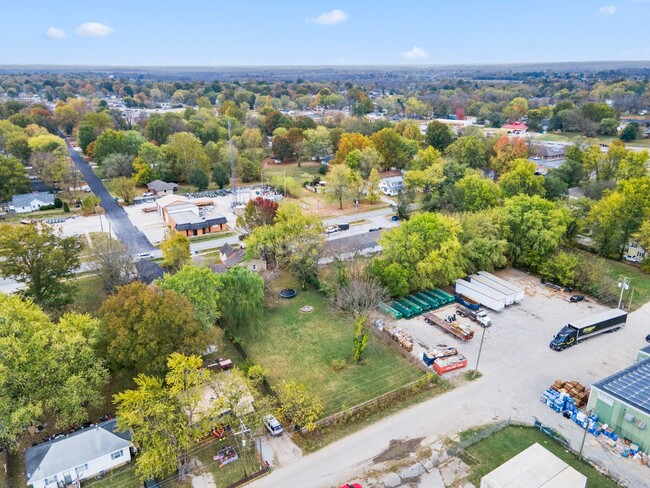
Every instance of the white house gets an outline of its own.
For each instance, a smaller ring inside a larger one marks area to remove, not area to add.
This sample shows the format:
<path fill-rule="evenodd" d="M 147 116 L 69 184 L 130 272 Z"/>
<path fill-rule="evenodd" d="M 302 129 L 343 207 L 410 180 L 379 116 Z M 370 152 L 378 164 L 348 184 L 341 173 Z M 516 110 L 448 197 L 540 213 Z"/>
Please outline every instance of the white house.
<path fill-rule="evenodd" d="M 26 213 L 36 211 L 42 207 L 54 204 L 55 196 L 52 194 L 45 192 L 36 192 L 36 193 L 16 195 L 13 196 L 10 209 L 15 211 L 17 213 Z"/>
<path fill-rule="evenodd" d="M 403 190 L 404 184 L 404 180 L 403 176 L 392 176 L 381 179 L 381 180 L 378 186 L 381 192 L 389 196 L 396 196 Z"/>
<path fill-rule="evenodd" d="M 634 262 L 641 262 L 645 259 L 646 251 L 635 239 L 630 239 L 626 245 L 624 249 L 624 258 L 629 261 Z"/>
<path fill-rule="evenodd" d="M 35 488 L 55 487 L 68 485 L 84 479 L 95 477 L 131 461 L 131 449 L 133 445 L 130 440 L 130 432 L 116 432 L 116 420 L 114 419 L 81 430 L 67 436 L 53 440 L 28 448 L 25 455 L 27 484 Z"/>

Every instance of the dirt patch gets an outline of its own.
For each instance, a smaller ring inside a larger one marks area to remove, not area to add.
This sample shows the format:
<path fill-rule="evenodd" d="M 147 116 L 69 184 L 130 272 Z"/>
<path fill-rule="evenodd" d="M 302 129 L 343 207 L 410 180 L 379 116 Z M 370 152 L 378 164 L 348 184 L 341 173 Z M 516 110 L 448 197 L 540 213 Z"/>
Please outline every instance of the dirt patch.
<path fill-rule="evenodd" d="M 404 458 L 414 452 L 418 447 L 424 438 L 420 437 L 421 438 L 391 440 L 388 448 L 379 455 L 373 459 L 373 463 L 380 463 Z"/>

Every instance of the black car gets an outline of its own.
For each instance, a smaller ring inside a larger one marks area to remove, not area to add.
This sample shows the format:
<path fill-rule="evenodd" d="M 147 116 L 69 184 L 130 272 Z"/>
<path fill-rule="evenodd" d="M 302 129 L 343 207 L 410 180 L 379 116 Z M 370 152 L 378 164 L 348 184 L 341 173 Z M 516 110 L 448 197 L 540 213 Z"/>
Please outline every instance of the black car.
<path fill-rule="evenodd" d="M 650 334 L 648 334 L 645 339 L 646 341 L 646 342 L 650 343 Z"/>
<path fill-rule="evenodd" d="M 570 301 L 574 303 L 576 303 L 584 300 L 586 298 L 582 295 L 581 295 L 577 294 L 579 295 L 574 295 L 570 297 Z"/>

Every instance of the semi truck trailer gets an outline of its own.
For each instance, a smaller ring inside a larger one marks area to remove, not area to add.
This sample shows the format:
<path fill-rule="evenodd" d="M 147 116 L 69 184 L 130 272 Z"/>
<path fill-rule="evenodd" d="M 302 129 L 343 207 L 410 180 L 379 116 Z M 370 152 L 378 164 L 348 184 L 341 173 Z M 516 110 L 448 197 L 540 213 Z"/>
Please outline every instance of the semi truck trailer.
<path fill-rule="evenodd" d="M 625 325 L 627 318 L 627 312 L 619 309 L 613 309 L 602 313 L 589 317 L 570 322 L 555 335 L 549 346 L 552 350 L 560 351 L 581 342 L 590 337 L 607 332 L 613 332 L 619 330 L 621 326 Z"/>
<path fill-rule="evenodd" d="M 478 275 L 488 279 L 491 281 L 510 289 L 515 293 L 515 304 L 523 301 L 525 293 L 523 288 L 519 286 L 508 281 L 502 279 L 488 272 L 484 271 L 478 271 Z"/>
<path fill-rule="evenodd" d="M 476 285 L 480 288 L 485 288 L 492 289 L 498 292 L 503 294 L 505 297 L 505 302 L 506 306 L 513 304 L 515 301 L 515 292 L 504 286 L 492 281 L 488 278 L 477 275 L 470 275 L 469 280 L 471 283 Z"/>
<path fill-rule="evenodd" d="M 468 298 L 475 301 L 492 310 L 497 311 L 501 311 L 505 306 L 505 296 L 497 291 L 484 288 L 480 288 L 474 284 L 461 279 L 456 280 L 455 289 L 456 293 L 463 295 Z"/>

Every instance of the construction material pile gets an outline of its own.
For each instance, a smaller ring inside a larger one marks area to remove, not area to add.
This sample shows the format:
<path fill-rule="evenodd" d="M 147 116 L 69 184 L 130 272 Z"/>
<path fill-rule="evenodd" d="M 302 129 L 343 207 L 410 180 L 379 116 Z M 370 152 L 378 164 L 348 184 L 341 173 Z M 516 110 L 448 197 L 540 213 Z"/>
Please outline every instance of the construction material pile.
<path fill-rule="evenodd" d="M 589 396 L 589 389 L 588 389 L 577 381 L 572 381 L 556 380 L 554 384 L 549 388 L 556 391 L 561 394 L 564 393 L 568 394 L 573 400 L 577 408 L 581 408 L 587 403 Z"/>
<path fill-rule="evenodd" d="M 409 352 L 413 351 L 413 341 L 411 336 L 405 333 L 402 328 L 392 327 L 392 328 L 384 330 L 392 339 L 400 344 L 402 348 Z"/>

